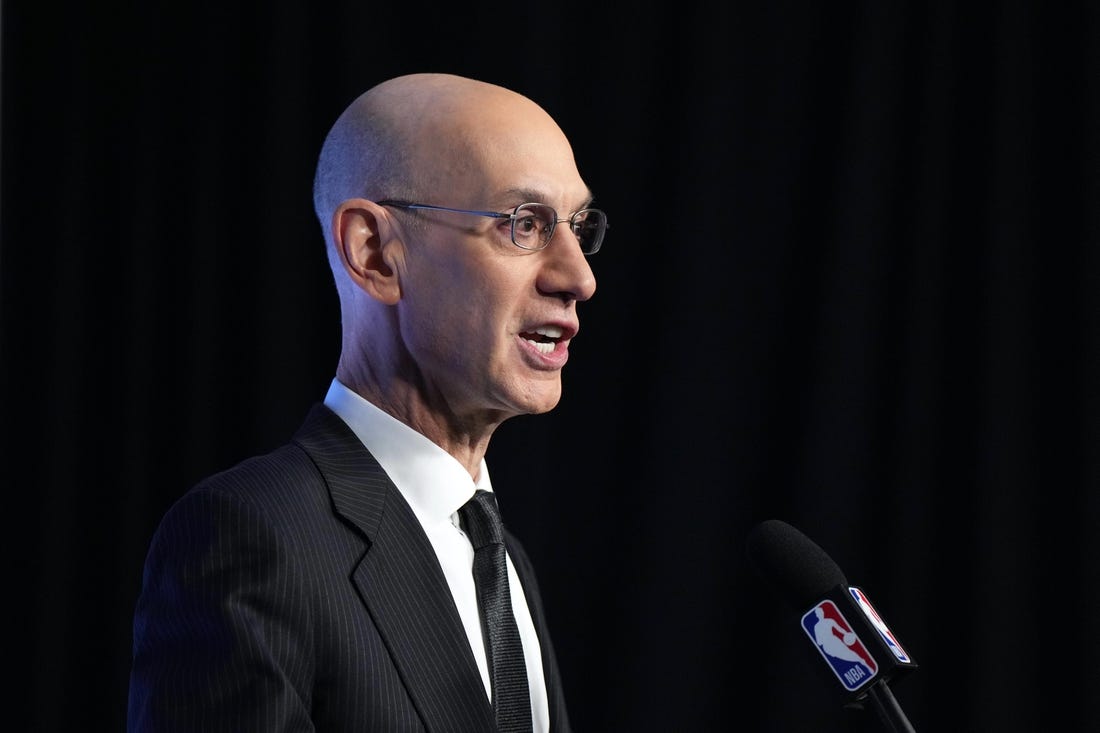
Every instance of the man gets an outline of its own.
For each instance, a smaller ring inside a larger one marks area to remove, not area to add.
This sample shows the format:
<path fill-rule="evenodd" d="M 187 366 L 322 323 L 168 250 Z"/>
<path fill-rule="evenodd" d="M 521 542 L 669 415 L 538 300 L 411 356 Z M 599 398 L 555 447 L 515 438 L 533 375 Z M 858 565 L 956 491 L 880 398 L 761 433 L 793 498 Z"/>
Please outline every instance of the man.
<path fill-rule="evenodd" d="M 484 456 L 494 430 L 510 416 L 547 412 L 558 403 L 569 343 L 579 330 L 577 304 L 592 297 L 596 284 L 587 257 L 600 248 L 607 222 L 577 170 L 569 140 L 546 112 L 528 98 L 498 86 L 447 74 L 412 74 L 381 83 L 355 100 L 337 120 L 322 147 L 314 183 L 315 202 L 341 304 L 342 348 L 332 386 L 288 444 L 200 482 L 168 511 L 151 543 L 135 619 L 129 714 L 130 731 L 497 731 L 497 665 L 486 651 L 489 627 L 481 616 L 469 527 L 458 512 L 478 490 L 492 491 Z M 570 731 L 555 655 L 531 563 L 516 539 L 505 532 L 508 557 L 506 590 L 522 643 L 519 702 L 526 718 L 519 730 Z"/>

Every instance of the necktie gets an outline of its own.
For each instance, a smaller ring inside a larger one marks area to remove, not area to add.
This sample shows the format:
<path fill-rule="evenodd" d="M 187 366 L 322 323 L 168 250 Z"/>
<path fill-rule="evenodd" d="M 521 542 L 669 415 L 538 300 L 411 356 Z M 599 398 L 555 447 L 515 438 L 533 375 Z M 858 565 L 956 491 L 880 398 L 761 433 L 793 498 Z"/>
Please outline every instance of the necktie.
<path fill-rule="evenodd" d="M 474 496 L 459 511 L 462 524 L 475 550 L 473 572 L 489 667 L 493 706 L 499 732 L 506 733 L 528 732 L 532 730 L 532 719 L 528 684 L 522 646 L 511 605 L 501 519 L 494 495 L 489 491 L 477 490 Z"/>

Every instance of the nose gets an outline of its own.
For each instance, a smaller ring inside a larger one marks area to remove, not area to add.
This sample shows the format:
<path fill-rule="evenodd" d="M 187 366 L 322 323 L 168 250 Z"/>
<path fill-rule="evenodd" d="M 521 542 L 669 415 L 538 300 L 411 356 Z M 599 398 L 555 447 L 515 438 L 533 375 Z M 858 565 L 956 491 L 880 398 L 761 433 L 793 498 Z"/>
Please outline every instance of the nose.
<path fill-rule="evenodd" d="M 592 297 L 596 288 L 596 280 L 588 258 L 582 251 L 577 237 L 568 225 L 568 220 L 558 220 L 568 226 L 555 226 L 551 239 L 548 245 L 538 253 L 543 259 L 543 266 L 540 271 L 538 285 L 540 292 L 555 295 L 569 301 L 585 301 Z"/>

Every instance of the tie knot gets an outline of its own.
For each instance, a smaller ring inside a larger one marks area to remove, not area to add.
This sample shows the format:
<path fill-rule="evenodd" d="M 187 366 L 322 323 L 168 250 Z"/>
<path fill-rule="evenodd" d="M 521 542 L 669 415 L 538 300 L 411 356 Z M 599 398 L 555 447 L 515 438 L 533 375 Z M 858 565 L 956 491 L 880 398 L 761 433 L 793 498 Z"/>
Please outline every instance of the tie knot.
<path fill-rule="evenodd" d="M 475 550 L 494 543 L 503 544 L 503 529 L 498 507 L 493 493 L 478 489 L 475 494 L 459 511 L 463 527 L 468 535 Z"/>

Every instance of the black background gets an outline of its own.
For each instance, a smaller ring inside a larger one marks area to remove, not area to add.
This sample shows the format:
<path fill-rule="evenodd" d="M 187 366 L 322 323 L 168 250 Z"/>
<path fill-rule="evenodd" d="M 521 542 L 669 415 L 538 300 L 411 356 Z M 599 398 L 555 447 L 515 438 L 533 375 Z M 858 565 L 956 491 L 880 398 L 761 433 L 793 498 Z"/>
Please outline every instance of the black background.
<path fill-rule="evenodd" d="M 419 70 L 474 75 L 528 94 L 560 121 L 612 230 L 594 262 L 599 291 L 583 308 L 559 408 L 504 424 L 488 461 L 507 519 L 537 562 L 577 731 L 883 731 L 873 712 L 842 710 L 792 611 L 757 576 L 744 555 L 747 532 L 764 518 L 783 518 L 817 541 L 871 598 L 921 667 L 891 688 L 918 731 L 1011 731 L 1098 730 L 1100 579 L 1100 296 L 1098 152 L 1100 148 L 1100 12 L 1093 2 L 676 3 L 651 10 L 572 2 L 433 6 L 342 2 L 109 3 L 5 1 L 2 18 L 2 171 L 0 360 L 5 538 L 10 730 L 123 730 L 132 618 L 146 545 L 163 510 L 199 478 L 284 441 L 327 388 L 338 352 L 338 308 L 311 205 L 312 164 L 331 121 L 358 93 L 389 76 Z"/>

